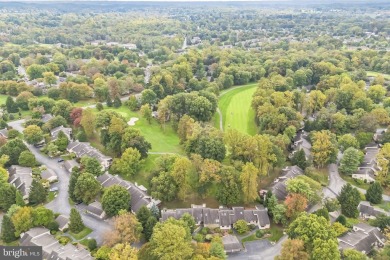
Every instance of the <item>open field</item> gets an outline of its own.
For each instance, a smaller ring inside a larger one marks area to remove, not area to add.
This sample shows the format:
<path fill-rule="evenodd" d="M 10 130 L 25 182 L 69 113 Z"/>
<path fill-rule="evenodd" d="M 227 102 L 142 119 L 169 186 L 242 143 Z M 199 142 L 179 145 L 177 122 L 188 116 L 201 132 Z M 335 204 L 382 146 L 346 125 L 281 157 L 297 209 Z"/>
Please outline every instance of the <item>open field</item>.
<path fill-rule="evenodd" d="M 252 96 L 256 90 L 257 84 L 253 83 L 243 86 L 237 87 L 221 92 L 219 102 L 219 108 L 221 112 L 223 120 L 223 126 L 224 130 L 231 128 L 247 134 L 253 135 L 257 133 L 256 125 L 254 120 L 255 112 L 251 107 Z M 219 128 L 219 117 L 220 116 L 216 115 L 215 124 L 216 127 Z"/>
<path fill-rule="evenodd" d="M 371 77 L 375 77 L 379 75 L 383 75 L 383 76 L 386 80 L 390 80 L 390 75 L 388 74 L 382 73 L 371 71 L 367 71 L 367 76 Z"/>
<path fill-rule="evenodd" d="M 140 119 L 132 127 L 140 130 L 142 135 L 152 144 L 152 148 L 149 152 L 168 153 L 175 153 L 182 154 L 183 152 L 179 144 L 180 142 L 179 138 L 175 132 L 172 128 L 168 123 L 163 130 L 156 120 L 152 119 L 151 124 L 148 123 L 146 119 L 142 118 L 141 113 L 131 111 L 130 109 L 124 106 L 122 106 L 118 108 L 109 108 L 105 107 L 106 112 L 108 110 L 114 111 L 120 114 L 128 121 L 129 121 L 131 117 L 136 117 Z"/>

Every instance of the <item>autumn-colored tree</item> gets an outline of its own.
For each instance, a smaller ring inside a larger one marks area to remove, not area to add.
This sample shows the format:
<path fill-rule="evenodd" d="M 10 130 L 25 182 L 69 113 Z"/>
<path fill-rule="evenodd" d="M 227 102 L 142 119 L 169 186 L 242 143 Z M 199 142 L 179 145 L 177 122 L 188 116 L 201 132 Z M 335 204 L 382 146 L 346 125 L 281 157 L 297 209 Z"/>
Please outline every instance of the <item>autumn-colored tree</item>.
<path fill-rule="evenodd" d="M 243 195 L 243 199 L 245 203 L 250 203 L 254 201 L 258 196 L 257 192 L 258 190 L 258 183 L 257 179 L 258 175 L 258 171 L 256 167 L 251 163 L 247 163 L 243 166 L 242 171 L 240 177 Z"/>
<path fill-rule="evenodd" d="M 288 239 L 283 243 L 282 247 L 281 254 L 274 259 L 277 260 L 307 260 L 309 259 L 309 255 L 305 250 L 304 243 L 302 240 L 298 239 Z"/>
<path fill-rule="evenodd" d="M 78 107 L 79 108 L 73 108 L 70 114 L 70 117 L 72 121 L 74 126 L 76 127 L 80 126 L 83 113 L 83 109 Z"/>
<path fill-rule="evenodd" d="M 113 163 L 112 168 L 113 171 L 124 175 L 131 176 L 135 174 L 139 171 L 142 162 L 141 157 L 141 155 L 137 149 L 133 148 L 127 148 L 122 155 L 121 158 L 118 158 L 114 159 Z"/>
<path fill-rule="evenodd" d="M 82 117 L 80 121 L 80 124 L 83 128 L 85 132 L 88 137 L 92 137 L 94 133 L 95 129 L 95 115 L 92 109 L 88 108 L 82 111 Z"/>
<path fill-rule="evenodd" d="M 141 114 L 148 122 L 150 125 L 152 118 L 152 111 L 149 104 L 145 104 L 141 106 L 140 111 Z"/>
<path fill-rule="evenodd" d="M 390 169 L 390 143 L 387 143 L 383 145 L 383 146 L 380 150 L 377 156 L 377 161 L 379 170 L 377 173 L 377 181 L 383 186 L 388 186 L 390 183 L 390 173 L 389 175 Z"/>
<path fill-rule="evenodd" d="M 139 241 L 142 230 L 142 225 L 138 221 L 134 214 L 127 212 L 123 211 L 118 214 L 114 219 L 114 230 L 109 232 L 105 234 L 105 244 L 111 247 L 119 243 L 124 243 L 131 244 L 135 242 Z"/>
<path fill-rule="evenodd" d="M 171 172 L 171 174 L 175 182 L 178 184 L 179 188 L 178 196 L 181 200 L 185 200 L 187 195 L 190 188 L 188 181 L 190 170 L 191 172 L 192 165 L 190 160 L 185 157 L 181 157 L 177 159 L 173 165 L 173 168 Z"/>
<path fill-rule="evenodd" d="M 116 244 L 111 250 L 109 255 L 109 259 L 112 260 L 124 260 L 122 259 L 131 260 L 138 260 L 137 254 L 138 252 L 139 251 L 135 248 L 130 246 L 130 244 L 126 243 L 119 243 L 121 244 Z"/>
<path fill-rule="evenodd" d="M 312 147 L 313 163 L 319 167 L 323 167 L 328 164 L 335 162 L 337 154 L 337 146 L 336 139 L 334 134 L 327 130 L 321 130 L 323 131 L 313 132 L 312 141 L 313 139 Z"/>
<path fill-rule="evenodd" d="M 28 144 L 35 144 L 43 140 L 43 132 L 39 126 L 35 125 L 30 125 L 23 130 L 24 138 Z"/>
<path fill-rule="evenodd" d="M 23 232 L 27 231 L 33 226 L 32 209 L 33 208 L 25 206 L 20 208 L 12 215 L 11 220 L 14 226 L 15 230 L 15 236 L 18 237 Z"/>
<path fill-rule="evenodd" d="M 286 212 L 286 216 L 289 218 L 295 218 L 297 215 L 305 210 L 307 206 L 307 199 L 304 195 L 298 194 L 294 193 L 296 194 L 290 194 L 286 199 L 284 203 L 285 203 L 287 209 Z"/>

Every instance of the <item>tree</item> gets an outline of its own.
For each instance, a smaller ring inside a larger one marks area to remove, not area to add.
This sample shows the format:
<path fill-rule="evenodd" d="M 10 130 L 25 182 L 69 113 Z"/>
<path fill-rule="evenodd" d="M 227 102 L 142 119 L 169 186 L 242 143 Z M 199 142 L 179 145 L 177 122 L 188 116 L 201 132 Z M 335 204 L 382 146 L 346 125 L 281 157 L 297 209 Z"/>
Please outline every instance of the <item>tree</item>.
<path fill-rule="evenodd" d="M 157 219 L 153 216 L 150 216 L 147 220 L 145 225 L 144 232 L 145 237 L 146 241 L 149 241 L 153 233 L 154 226 L 158 223 Z"/>
<path fill-rule="evenodd" d="M 338 141 L 338 146 L 341 152 L 343 152 L 349 148 L 351 147 L 354 148 L 359 149 L 359 143 L 355 136 L 354 136 L 351 134 L 345 134 L 340 137 Z"/>
<path fill-rule="evenodd" d="M 88 108 L 83 111 L 82 119 L 81 117 L 80 125 L 83 126 L 85 132 L 88 137 L 92 137 L 94 133 L 95 125 L 95 115 L 92 109 Z"/>
<path fill-rule="evenodd" d="M 109 255 L 111 251 L 111 248 L 108 247 L 104 245 L 99 248 L 94 256 L 97 258 L 95 259 L 102 260 L 107 260 L 109 259 Z"/>
<path fill-rule="evenodd" d="M 22 91 L 16 98 L 16 102 L 17 106 L 21 108 L 23 110 L 27 110 L 29 109 L 28 104 L 29 99 L 33 98 L 34 96 L 31 92 L 27 91 Z"/>
<path fill-rule="evenodd" d="M 266 204 L 267 205 L 265 205 L 268 209 L 271 215 L 273 215 L 273 211 L 278 204 L 278 200 L 274 194 L 270 194 L 272 195 L 268 197 L 268 193 L 267 196 L 266 200 L 265 198 Z"/>
<path fill-rule="evenodd" d="M 390 169 L 390 143 L 385 143 L 377 155 L 377 165 L 379 169 L 376 180 L 383 186 L 388 186 L 390 183 L 390 173 L 389 175 Z"/>
<path fill-rule="evenodd" d="M 178 187 L 170 173 L 163 171 L 161 172 L 160 172 L 158 176 L 153 177 L 151 181 L 151 191 L 152 191 L 151 195 L 164 201 L 170 201 L 176 198 L 177 193 L 178 191 Z"/>
<path fill-rule="evenodd" d="M 14 113 L 18 112 L 18 106 L 15 102 L 11 96 L 8 96 L 6 100 L 6 106 L 8 113 Z"/>
<path fill-rule="evenodd" d="M 308 162 L 307 162 L 305 153 L 303 149 L 298 150 L 300 151 L 295 152 L 292 158 L 291 159 L 292 164 L 297 166 L 304 170 L 308 165 Z"/>
<path fill-rule="evenodd" d="M 53 115 L 57 116 L 61 116 L 68 121 L 70 121 L 70 114 L 73 108 L 73 107 L 72 103 L 67 100 L 63 99 L 56 101 L 54 106 L 52 109 L 52 111 Z"/>
<path fill-rule="evenodd" d="M 286 199 L 284 203 L 286 206 L 286 216 L 289 218 L 295 218 L 297 215 L 305 210 L 307 206 L 307 201 L 306 197 L 300 194 L 298 194 L 294 193 L 294 194 L 289 195 Z"/>
<path fill-rule="evenodd" d="M 150 211 L 146 206 L 142 206 L 138 211 L 136 214 L 136 216 L 138 220 L 141 224 L 144 230 L 145 230 L 146 223 L 151 216 L 151 212 Z"/>
<path fill-rule="evenodd" d="M 122 104 L 121 100 L 117 95 L 114 99 L 113 106 L 115 108 L 119 108 Z"/>
<path fill-rule="evenodd" d="M 114 159 L 114 161 L 112 167 L 113 172 L 117 172 L 126 176 L 132 176 L 137 173 L 140 169 L 142 161 L 141 160 L 141 156 L 140 152 L 136 149 L 132 148 L 127 148 L 119 159 Z"/>
<path fill-rule="evenodd" d="M 238 220 L 233 226 L 239 234 L 243 234 L 247 232 L 249 229 L 247 222 L 244 220 Z"/>
<path fill-rule="evenodd" d="M 346 260 L 366 260 L 367 258 L 367 256 L 365 254 L 358 251 L 354 249 L 344 249 L 342 253 L 343 255 L 343 259 Z"/>
<path fill-rule="evenodd" d="M 367 92 L 367 96 L 371 99 L 376 103 L 380 103 L 384 98 L 387 92 L 386 88 L 385 88 L 381 85 L 374 85 L 370 87 Z"/>
<path fill-rule="evenodd" d="M 79 212 L 74 208 L 72 208 L 70 213 L 69 224 L 69 230 L 74 233 L 78 233 L 82 231 L 85 227 L 85 226 Z"/>
<path fill-rule="evenodd" d="M 112 260 L 120 260 L 124 259 L 129 260 L 138 260 L 137 254 L 138 252 L 136 248 L 132 247 L 128 244 L 124 244 L 120 243 L 121 244 L 116 244 L 111 250 L 109 254 L 109 259 Z"/>
<path fill-rule="evenodd" d="M 337 240 L 333 239 L 323 240 L 325 239 L 315 239 L 314 242 L 314 247 L 311 255 L 313 260 L 314 259 L 328 259 L 337 260 L 341 259 L 340 254 L 340 252 L 338 248 L 338 244 Z"/>
<path fill-rule="evenodd" d="M 21 207 L 25 206 L 25 202 L 21 193 L 19 190 L 16 190 L 15 203 L 17 205 Z"/>
<path fill-rule="evenodd" d="M 178 186 L 178 196 L 181 200 L 185 200 L 187 195 L 190 188 L 188 181 L 188 177 L 191 170 L 192 165 L 190 160 L 188 158 L 184 157 L 180 157 L 175 160 L 173 167 L 171 171 L 171 175 L 174 181 Z"/>
<path fill-rule="evenodd" d="M 334 231 L 330 227 L 330 225 L 328 221 L 322 217 L 312 214 L 301 213 L 290 225 L 288 229 L 287 228 L 287 233 L 290 239 L 301 239 L 304 243 L 306 249 L 310 252 L 315 248 L 315 240 L 322 240 L 326 241 L 331 240 L 336 241 L 337 245 L 336 237 Z M 317 259 L 324 259 L 322 258 L 314 258 Z M 336 249 L 338 251 L 337 246 Z"/>
<path fill-rule="evenodd" d="M 78 177 L 79 179 L 80 174 L 78 170 L 79 169 L 74 168 L 72 171 L 69 182 L 68 189 L 68 195 L 70 199 L 74 202 L 78 202 L 80 201 L 78 197 L 76 196 L 75 195 L 74 191 L 77 183 Z"/>
<path fill-rule="evenodd" d="M 95 176 L 99 176 L 103 174 L 102 167 L 99 161 L 95 158 L 87 156 L 83 156 L 80 161 L 81 165 L 81 168 L 82 172 L 87 172 L 92 174 Z"/>
<path fill-rule="evenodd" d="M 336 222 L 337 222 L 343 225 L 343 226 L 347 225 L 347 220 L 345 216 L 344 215 L 340 215 L 340 216 L 336 218 Z"/>
<path fill-rule="evenodd" d="M 23 130 L 24 138 L 28 144 L 35 144 L 41 142 L 43 139 L 43 133 L 40 127 L 36 125 L 30 125 Z"/>
<path fill-rule="evenodd" d="M 334 231 L 337 237 L 341 236 L 342 235 L 348 231 L 348 228 L 347 228 L 340 223 L 338 222 L 334 222 L 331 227 Z"/>
<path fill-rule="evenodd" d="M 135 148 L 140 152 L 141 156 L 141 158 L 146 158 L 148 155 L 148 151 L 152 148 L 150 143 L 142 136 L 140 131 L 139 130 L 134 128 L 130 127 L 126 128 L 122 136 L 121 149 L 122 153 L 123 152 L 128 148 Z"/>
<path fill-rule="evenodd" d="M 9 141 L 4 145 L 0 148 L 0 156 L 6 155 L 10 158 L 9 159 L 5 164 L 4 166 L 18 165 L 18 160 L 22 152 L 28 150 L 26 146 L 23 142 L 23 141 L 18 138 Z"/>
<path fill-rule="evenodd" d="M 2 183 L 4 184 L 0 184 L 0 208 L 5 211 L 7 211 L 14 203 L 15 205 L 16 197 L 16 189 L 13 185 L 6 183 Z"/>
<path fill-rule="evenodd" d="M 36 166 L 37 163 L 35 158 L 34 154 L 33 154 L 29 151 L 23 151 L 20 155 L 18 160 L 19 164 L 20 165 L 26 167 L 32 167 Z"/>
<path fill-rule="evenodd" d="M 323 208 L 319 209 L 312 213 L 315 214 L 318 216 L 321 216 L 325 218 L 325 219 L 329 221 L 330 220 L 329 217 L 329 213 L 327 209 L 325 208 Z"/>
<path fill-rule="evenodd" d="M 93 201 L 95 198 L 99 193 L 101 189 L 101 184 L 96 180 L 95 176 L 89 173 L 82 173 L 77 179 L 77 181 L 74 190 L 74 194 L 77 199 L 82 201 L 87 204 Z"/>
<path fill-rule="evenodd" d="M 303 241 L 299 239 L 288 239 L 283 243 L 282 247 L 281 254 L 274 259 L 279 260 L 306 260 L 310 259 L 308 254 L 305 250 Z"/>
<path fill-rule="evenodd" d="M 49 85 L 50 87 L 54 84 L 56 84 L 57 80 L 57 79 L 53 72 L 45 72 L 41 75 L 43 75 L 45 83 Z"/>
<path fill-rule="evenodd" d="M 382 197 L 383 189 L 379 183 L 377 181 L 370 185 L 370 186 L 367 190 L 366 195 L 366 199 L 370 202 L 374 204 L 380 204 L 382 201 Z"/>
<path fill-rule="evenodd" d="M 149 104 L 145 104 L 141 106 L 140 111 L 141 115 L 147 120 L 149 124 L 151 123 L 152 115 L 152 111 Z"/>
<path fill-rule="evenodd" d="M 136 97 L 134 96 L 136 95 L 132 95 L 128 98 L 130 99 L 124 104 L 128 104 L 126 105 L 131 109 L 129 110 L 136 111 L 138 110 L 138 105 L 139 105 Z"/>
<path fill-rule="evenodd" d="M 188 235 L 187 230 L 183 226 L 168 222 L 163 223 L 157 223 L 154 229 L 153 234 L 150 240 L 151 250 L 151 254 L 155 257 L 162 260 L 181 259 L 187 259 L 191 257 L 193 253 L 193 249 L 191 245 L 191 239 Z"/>
<path fill-rule="evenodd" d="M 272 212 L 273 218 L 274 223 L 278 224 L 280 223 L 284 225 L 288 224 L 287 223 L 286 212 L 287 210 L 285 205 L 283 204 L 278 204 L 273 208 Z"/>
<path fill-rule="evenodd" d="M 247 163 L 243 166 L 242 171 L 240 177 L 244 203 L 250 203 L 254 201 L 259 196 L 257 195 L 258 189 L 258 183 L 257 181 L 258 171 L 255 166 L 251 163 Z"/>
<path fill-rule="evenodd" d="M 240 200 L 240 193 L 241 195 L 239 184 L 239 178 L 238 174 L 234 168 L 235 167 L 228 166 L 224 166 L 221 171 L 221 178 L 220 182 L 218 186 L 217 196 L 217 200 L 221 203 L 225 205 L 230 205 L 236 203 Z"/>
<path fill-rule="evenodd" d="M 15 235 L 15 229 L 14 225 L 11 220 L 11 219 L 8 215 L 4 215 L 2 220 L 1 229 L 1 241 L 2 239 L 5 243 L 9 243 L 16 240 L 17 238 Z"/>
<path fill-rule="evenodd" d="M 54 222 L 54 215 L 53 211 L 42 206 L 40 206 L 38 207 L 33 209 L 32 215 L 33 223 L 34 226 L 43 226 L 47 227 L 53 220 Z"/>
<path fill-rule="evenodd" d="M 378 227 L 383 231 L 390 226 L 390 216 L 388 216 L 384 214 L 381 214 L 375 217 L 377 218 L 372 221 L 372 225 Z"/>
<path fill-rule="evenodd" d="M 339 169 L 341 173 L 350 175 L 355 172 L 356 172 L 363 158 L 363 153 L 358 150 L 354 148 L 350 147 L 351 148 L 346 149 L 340 162 L 340 165 Z"/>
<path fill-rule="evenodd" d="M 340 205 L 337 199 L 338 198 L 331 199 L 327 198 L 324 202 L 324 205 L 328 211 L 328 212 L 332 212 L 336 211 L 340 209 Z"/>
<path fill-rule="evenodd" d="M 13 215 L 12 214 L 11 220 L 15 228 L 15 237 L 19 237 L 21 233 L 27 231 L 33 226 L 32 219 L 32 208 L 30 207 L 25 207 L 27 206 L 19 208 Z"/>
<path fill-rule="evenodd" d="M 338 200 L 341 206 L 341 210 L 342 214 L 348 217 L 352 217 L 355 218 L 357 217 L 359 213 L 357 209 L 358 205 L 360 202 L 360 195 L 359 191 L 350 184 L 348 183 L 342 187 L 341 191 L 338 197 Z"/>
<path fill-rule="evenodd" d="M 318 132 L 314 132 L 312 138 L 313 142 L 312 147 L 313 163 L 320 167 L 323 167 L 328 164 L 331 163 L 335 162 L 337 154 L 337 149 L 335 135 L 330 132 L 331 131 L 325 130 L 323 130 Z"/>
<path fill-rule="evenodd" d="M 227 259 L 227 255 L 226 254 L 223 246 L 221 242 L 215 242 L 213 241 L 210 245 L 210 251 L 209 249 L 210 255 L 211 256 L 209 259 L 213 259 L 212 257 L 214 257 L 218 259 Z"/>
<path fill-rule="evenodd" d="M 146 104 L 153 105 L 155 104 L 157 100 L 157 96 L 155 92 L 154 91 L 149 89 L 146 89 L 142 91 L 141 95 L 141 102 L 143 105 Z"/>
<path fill-rule="evenodd" d="M 103 195 L 102 198 L 102 206 L 104 210 L 109 217 L 113 216 L 118 215 L 119 211 L 122 210 L 127 210 L 129 209 L 130 201 L 130 195 L 127 190 L 123 187 L 118 185 L 113 185 L 105 190 Z"/>
<path fill-rule="evenodd" d="M 39 78 L 43 78 L 43 73 L 47 71 L 47 70 L 46 66 L 37 64 L 32 64 L 27 68 L 26 72 L 29 76 L 30 81 L 31 80 Z"/>
<path fill-rule="evenodd" d="M 195 229 L 196 223 L 194 217 L 188 213 L 184 213 L 180 219 L 182 221 L 183 221 L 190 230 L 190 233 L 193 233 Z"/>
<path fill-rule="evenodd" d="M 56 141 L 55 139 L 55 144 L 57 147 L 59 151 L 65 151 L 69 143 L 69 139 L 68 138 L 64 133 L 65 132 L 61 131 L 58 134 Z"/>
<path fill-rule="evenodd" d="M 41 182 L 35 179 L 33 179 L 29 194 L 29 203 L 33 205 L 39 204 L 45 202 L 46 200 L 47 195 L 47 191 L 44 187 Z"/>
<path fill-rule="evenodd" d="M 135 216 L 131 213 L 121 211 L 119 215 L 114 218 L 114 230 L 109 232 L 105 236 L 105 245 L 110 246 L 110 247 L 116 244 L 121 243 L 126 243 L 131 244 L 135 242 L 139 241 L 142 230 L 142 225 L 138 221 Z"/>
<path fill-rule="evenodd" d="M 293 178 L 286 181 L 286 190 L 290 193 L 294 193 L 303 195 L 306 199 L 310 200 L 313 197 L 314 193 L 314 192 L 310 186 L 305 180 L 297 178 Z"/>

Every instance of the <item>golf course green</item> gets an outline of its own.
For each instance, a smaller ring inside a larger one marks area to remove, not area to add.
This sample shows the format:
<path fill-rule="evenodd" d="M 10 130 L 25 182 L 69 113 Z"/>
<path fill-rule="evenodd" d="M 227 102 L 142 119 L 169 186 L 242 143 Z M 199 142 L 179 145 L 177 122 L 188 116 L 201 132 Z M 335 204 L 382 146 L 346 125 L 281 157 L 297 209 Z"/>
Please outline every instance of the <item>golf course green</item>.
<path fill-rule="evenodd" d="M 257 128 L 254 120 L 255 116 L 255 111 L 251 108 L 252 97 L 257 87 L 257 83 L 247 84 L 248 85 L 238 86 L 221 92 L 219 97 L 219 101 L 218 106 L 220 110 L 220 114 L 216 113 L 215 127 L 220 128 L 221 120 L 220 116 L 222 115 L 222 122 L 223 130 L 225 131 L 228 129 L 235 129 L 243 133 L 253 135 L 257 133 Z"/>

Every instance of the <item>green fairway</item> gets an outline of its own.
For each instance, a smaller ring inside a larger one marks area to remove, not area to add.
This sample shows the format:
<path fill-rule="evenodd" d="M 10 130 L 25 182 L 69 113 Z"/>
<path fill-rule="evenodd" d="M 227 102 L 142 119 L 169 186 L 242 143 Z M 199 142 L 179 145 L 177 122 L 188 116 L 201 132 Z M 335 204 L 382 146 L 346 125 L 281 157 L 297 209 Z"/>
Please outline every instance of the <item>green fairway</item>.
<path fill-rule="evenodd" d="M 383 76 L 386 80 L 390 80 L 390 75 L 388 74 L 382 73 L 371 71 L 365 71 L 367 72 L 367 76 L 371 77 L 375 77 L 379 75 L 383 75 Z"/>
<path fill-rule="evenodd" d="M 180 142 L 179 138 L 176 133 L 172 128 L 170 124 L 167 124 L 164 129 L 161 128 L 159 123 L 153 118 L 150 125 L 146 119 L 142 118 L 142 117 L 138 112 L 134 112 L 124 106 L 122 106 L 116 109 L 114 108 L 109 108 L 105 107 L 106 112 L 108 110 L 114 111 L 120 114 L 128 121 L 129 121 L 131 117 L 136 117 L 140 119 L 135 122 L 135 126 L 130 126 L 140 130 L 142 135 L 152 144 L 152 148 L 149 152 L 170 153 L 175 153 L 182 154 L 183 152 L 180 146 Z"/>
<path fill-rule="evenodd" d="M 231 129 L 235 129 L 243 133 L 253 135 L 257 133 L 256 125 L 254 120 L 255 112 L 251 106 L 252 97 L 257 87 L 257 83 L 254 83 L 243 86 L 237 87 L 221 92 L 219 102 L 219 108 L 221 112 L 223 120 L 223 130 Z M 219 116 L 217 114 L 215 121 L 215 127 L 220 128 Z"/>

